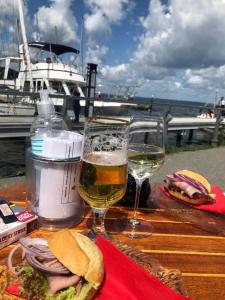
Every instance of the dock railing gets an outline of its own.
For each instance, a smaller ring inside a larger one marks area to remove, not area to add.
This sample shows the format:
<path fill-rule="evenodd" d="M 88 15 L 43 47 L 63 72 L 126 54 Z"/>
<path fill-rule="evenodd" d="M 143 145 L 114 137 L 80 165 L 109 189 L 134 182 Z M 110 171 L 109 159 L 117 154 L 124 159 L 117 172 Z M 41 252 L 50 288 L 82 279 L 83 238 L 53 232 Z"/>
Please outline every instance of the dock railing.
<path fill-rule="evenodd" d="M 197 112 L 202 109 L 207 109 L 203 106 L 194 106 L 190 104 L 177 103 L 174 105 L 170 103 L 160 103 L 159 99 L 150 99 L 149 104 L 145 103 L 145 106 L 141 107 L 141 110 L 146 109 L 146 115 L 154 114 L 154 106 L 160 106 L 160 115 L 164 118 L 165 124 L 165 134 L 166 142 L 168 139 L 168 131 L 177 131 L 177 140 L 182 139 L 182 130 L 189 130 L 189 141 L 191 141 L 194 129 L 209 128 L 213 131 L 212 144 L 217 144 L 219 132 L 222 125 L 225 125 L 225 119 L 223 116 L 225 111 L 220 108 L 216 108 L 215 114 L 215 118 L 197 118 L 197 115 L 194 117 L 183 116 L 183 117 L 174 116 L 172 112 L 174 106 L 182 108 L 187 111 L 194 107 Z M 21 116 L 14 118 L 12 122 L 5 116 L 0 116 L 0 137 L 7 137 L 7 131 L 10 137 L 16 136 L 17 136 L 18 131 L 20 136 L 25 136 L 29 134 L 29 127 L 32 121 L 32 117 L 27 117 L 27 122 L 25 117 Z M 127 108 L 129 108 L 139 109 L 138 105 L 138 101 L 130 101 L 120 98 L 116 99 L 102 98 L 96 99 L 84 97 L 63 95 L 49 94 L 50 98 L 63 98 L 64 101 L 62 109 L 62 113 L 65 117 L 68 107 L 68 103 L 71 101 L 76 101 L 85 100 L 86 102 L 96 100 L 96 101 L 109 102 L 125 103 Z M 22 92 L 6 90 L 0 92 L 1 95 L 20 97 L 28 97 L 35 103 L 39 98 L 39 93 Z M 4 134 L 1 134 L 3 130 L 4 128 Z"/>

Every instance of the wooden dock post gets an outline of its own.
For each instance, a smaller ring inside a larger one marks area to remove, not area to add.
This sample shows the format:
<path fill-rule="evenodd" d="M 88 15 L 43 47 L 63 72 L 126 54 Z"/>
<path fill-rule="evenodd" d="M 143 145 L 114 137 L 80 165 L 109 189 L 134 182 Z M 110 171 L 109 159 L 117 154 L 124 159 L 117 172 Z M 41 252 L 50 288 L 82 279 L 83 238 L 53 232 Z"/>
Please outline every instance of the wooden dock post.
<path fill-rule="evenodd" d="M 167 145 L 168 141 L 168 124 L 171 119 L 172 119 L 172 115 L 170 113 L 171 109 L 171 105 L 167 105 L 165 108 L 164 113 L 163 120 L 164 118 L 164 137 L 165 145 Z"/>
<path fill-rule="evenodd" d="M 182 130 L 178 130 L 177 132 L 176 141 L 176 147 L 181 147 L 182 135 L 183 131 Z"/>
<path fill-rule="evenodd" d="M 188 140 L 189 145 L 190 144 L 193 138 L 194 129 L 190 129 L 189 131 Z"/>
<path fill-rule="evenodd" d="M 212 145 L 216 145 L 218 144 L 218 140 L 219 128 L 221 123 L 223 119 L 221 113 L 221 109 L 219 108 L 217 108 L 216 115 L 216 122 L 213 134 L 213 139 L 212 137 L 211 143 Z"/>

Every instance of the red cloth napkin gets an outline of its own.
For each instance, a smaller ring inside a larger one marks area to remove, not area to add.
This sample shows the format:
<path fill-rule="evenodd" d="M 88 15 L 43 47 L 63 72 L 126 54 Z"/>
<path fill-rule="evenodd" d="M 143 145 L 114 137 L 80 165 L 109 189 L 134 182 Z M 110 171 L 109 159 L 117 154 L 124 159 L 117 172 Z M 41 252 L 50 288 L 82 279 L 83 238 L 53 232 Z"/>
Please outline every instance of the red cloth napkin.
<path fill-rule="evenodd" d="M 219 186 L 213 186 L 211 190 L 211 193 L 216 195 L 216 202 L 212 204 L 208 204 L 196 206 L 192 206 L 191 204 L 189 205 L 197 209 L 213 212 L 218 213 L 225 213 L 225 196 L 222 190 Z M 166 188 L 162 185 L 160 188 L 168 197 L 173 198 L 168 192 Z"/>
<path fill-rule="evenodd" d="M 103 253 L 106 271 L 105 279 L 101 288 L 98 294 L 94 299 L 99 300 L 147 300 L 152 299 L 157 300 L 179 300 L 190 299 L 179 294 L 168 287 L 145 271 L 145 270 L 134 262 L 126 255 L 111 243 L 101 236 L 98 236 L 96 243 Z"/>

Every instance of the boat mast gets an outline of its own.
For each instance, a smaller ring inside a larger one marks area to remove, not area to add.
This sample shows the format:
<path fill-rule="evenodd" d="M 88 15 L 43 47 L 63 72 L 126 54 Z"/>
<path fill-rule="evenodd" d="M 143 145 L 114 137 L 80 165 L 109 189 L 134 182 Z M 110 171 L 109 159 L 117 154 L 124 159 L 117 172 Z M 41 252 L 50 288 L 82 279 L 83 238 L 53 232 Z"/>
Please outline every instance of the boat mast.
<path fill-rule="evenodd" d="M 83 47 L 84 49 L 83 44 L 83 40 L 84 36 L 83 38 L 84 31 L 83 33 L 84 29 L 84 18 L 82 17 L 81 29 L 80 38 L 80 56 L 81 66 L 81 70 L 82 76 L 84 76 L 83 61 L 84 60 L 83 57 L 83 52 L 84 51 Z"/>
<path fill-rule="evenodd" d="M 29 49 L 27 39 L 25 24 L 24 19 L 23 3 L 23 0 L 18 0 L 19 15 L 21 30 L 22 37 L 24 50 L 25 62 L 25 63 L 27 66 L 29 74 L 30 80 L 30 87 L 32 91 L 33 89 L 33 85 L 32 74 L 31 63 Z"/>

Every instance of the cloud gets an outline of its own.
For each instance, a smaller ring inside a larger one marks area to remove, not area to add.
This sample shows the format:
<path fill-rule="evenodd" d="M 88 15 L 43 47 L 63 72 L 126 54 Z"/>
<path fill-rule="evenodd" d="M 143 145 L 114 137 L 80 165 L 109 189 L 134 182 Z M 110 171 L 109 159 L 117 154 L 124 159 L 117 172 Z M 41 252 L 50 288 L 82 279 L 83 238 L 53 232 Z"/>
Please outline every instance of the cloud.
<path fill-rule="evenodd" d="M 123 74 L 124 79 L 129 76 L 132 69 L 136 76 L 142 84 L 140 91 L 143 95 L 155 94 L 159 97 L 198 100 L 202 100 L 209 99 L 216 89 L 225 89 L 225 50 L 225 0 L 170 0 L 167 5 L 159 0 L 150 0 L 147 15 L 139 17 L 139 22 L 142 33 L 139 37 L 134 37 L 137 47 L 130 59 L 130 61 L 126 68 L 128 74 Z M 110 75 L 110 67 L 108 66 L 106 75 Z M 116 70 L 115 66 L 111 68 Z"/>
<path fill-rule="evenodd" d="M 88 37 L 88 42 L 92 47 L 95 46 L 96 43 L 100 42 L 103 36 L 105 36 L 105 37 L 109 34 L 111 34 L 111 30 L 110 26 L 105 17 L 101 11 L 98 11 L 90 15 L 86 15 L 85 18 L 85 30 Z"/>
<path fill-rule="evenodd" d="M 125 11 L 124 6 L 128 4 L 130 0 L 84 0 L 85 3 L 87 7 L 91 10 L 92 14 L 94 14 L 100 11 L 102 15 L 105 16 L 106 21 L 111 24 L 117 24 L 124 18 L 126 14 L 126 9 Z"/>
<path fill-rule="evenodd" d="M 108 47 L 104 46 L 96 45 L 92 47 L 88 47 L 87 51 L 86 52 L 86 59 L 85 57 L 86 62 L 93 63 L 100 65 L 104 63 L 104 60 L 108 52 Z"/>
<path fill-rule="evenodd" d="M 16 19 L 17 21 L 19 15 L 18 12 L 18 8 L 17 1 L 11 0 L 7 0 L 3 1 L 0 1 L 0 35 L 1 39 L 0 48 L 0 56 L 18 55 L 18 47 L 17 43 L 18 39 L 17 32 L 17 28 Z M 26 8 L 25 10 L 24 9 L 26 15 Z"/>
<path fill-rule="evenodd" d="M 150 1 L 148 16 L 139 18 L 145 32 L 140 36 L 138 48 L 134 55 L 135 60 L 142 63 L 144 62 L 150 65 L 171 68 L 199 68 L 213 66 L 218 66 L 225 63 L 225 33 L 224 29 L 225 25 L 225 1 L 221 0 L 171 0 L 168 6 L 164 5 L 158 0 Z"/>
<path fill-rule="evenodd" d="M 39 14 L 34 16 L 34 20 L 38 19 L 38 24 L 40 35 L 42 41 L 53 42 L 57 41 L 58 43 L 67 44 L 73 44 L 79 42 L 79 38 L 77 33 L 78 25 L 75 17 L 72 11 L 71 7 L 73 0 L 51 0 L 50 7 L 44 6 L 39 7 L 37 14 Z"/>
<path fill-rule="evenodd" d="M 127 14 L 134 6 L 133 1 L 125 0 L 83 0 L 89 12 L 85 14 L 84 19 L 84 23 L 85 31 L 87 38 L 87 54 L 88 58 L 96 61 L 96 49 L 102 49 L 101 54 L 107 53 L 106 48 L 108 49 L 104 44 L 109 36 L 111 35 L 113 25 L 118 25 L 125 18 Z M 98 57 L 98 63 L 101 65 L 105 58 L 103 54 Z M 101 56 L 102 61 L 99 60 Z"/>
<path fill-rule="evenodd" d="M 225 65 L 218 67 L 201 68 L 203 69 L 193 70 L 189 69 L 185 70 L 184 75 L 184 81 L 187 87 L 194 88 L 199 88 L 211 90 L 220 89 L 224 89 L 225 87 Z"/>

